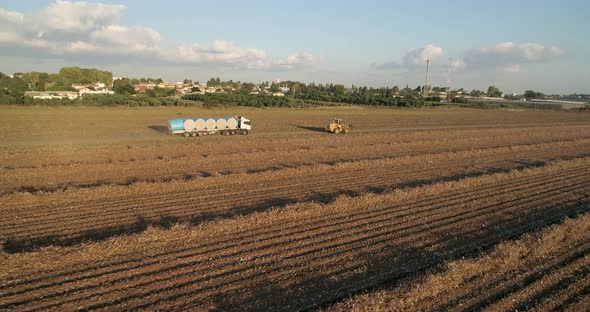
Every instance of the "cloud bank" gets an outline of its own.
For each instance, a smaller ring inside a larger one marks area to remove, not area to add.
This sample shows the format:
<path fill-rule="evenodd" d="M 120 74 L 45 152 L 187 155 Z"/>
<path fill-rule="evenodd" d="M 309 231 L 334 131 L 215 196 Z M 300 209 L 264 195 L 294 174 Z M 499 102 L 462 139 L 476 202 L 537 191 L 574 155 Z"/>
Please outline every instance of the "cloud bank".
<path fill-rule="evenodd" d="M 464 52 L 461 56 L 449 57 L 446 64 L 439 61 L 445 53 L 442 48 L 429 44 L 422 48 L 408 50 L 403 57 L 401 62 L 393 61 L 379 64 L 373 63 L 371 67 L 378 70 L 390 70 L 399 69 L 411 71 L 422 67 L 426 64 L 426 60 L 432 61 L 434 67 L 447 67 L 449 72 L 456 72 L 464 70 L 477 69 L 477 70 L 488 69 L 500 70 L 507 73 L 516 73 L 521 71 L 523 66 L 528 64 L 549 62 L 564 54 L 563 50 L 557 47 L 553 46 L 548 47 L 538 43 L 526 43 L 518 44 L 511 42 L 500 42 L 493 46 L 474 49 Z"/>
<path fill-rule="evenodd" d="M 25 14 L 18 12 L 13 12 L 0 8 L 0 45 L 4 51 L 18 54 L 23 53 L 37 57 L 86 58 L 98 58 L 103 61 L 142 60 L 166 64 L 221 66 L 244 69 L 273 70 L 290 70 L 311 66 L 316 62 L 316 58 L 308 52 L 298 52 L 284 58 L 270 58 L 264 50 L 242 47 L 230 41 L 216 40 L 205 46 L 195 43 L 181 43 L 173 47 L 168 47 L 163 44 L 164 39 L 158 31 L 146 26 L 132 27 L 119 24 L 120 19 L 126 9 L 123 5 L 56 0 L 46 8 L 33 14 Z"/>
<path fill-rule="evenodd" d="M 411 49 L 406 52 L 403 58 L 402 62 L 393 61 L 379 64 L 373 63 L 372 67 L 379 70 L 404 69 L 414 69 L 418 67 L 422 66 L 426 64 L 427 60 L 434 61 L 439 59 L 443 54 L 443 49 L 439 47 L 430 44 L 424 47 L 415 49 Z"/>

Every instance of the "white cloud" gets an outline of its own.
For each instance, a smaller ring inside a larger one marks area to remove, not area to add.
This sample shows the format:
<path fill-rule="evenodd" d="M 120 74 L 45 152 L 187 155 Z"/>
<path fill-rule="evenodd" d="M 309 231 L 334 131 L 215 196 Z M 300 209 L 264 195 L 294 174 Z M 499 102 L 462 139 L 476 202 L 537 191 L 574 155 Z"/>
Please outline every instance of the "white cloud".
<path fill-rule="evenodd" d="M 429 44 L 424 47 L 415 49 L 411 49 L 406 52 L 401 62 L 393 61 L 379 64 L 373 63 L 371 66 L 376 69 L 382 70 L 401 69 L 415 69 L 416 67 L 420 67 L 426 64 L 427 60 L 429 60 L 432 62 L 438 60 L 443 54 L 443 48 L 435 46 L 431 44 Z"/>
<path fill-rule="evenodd" d="M 465 62 L 462 58 L 449 58 L 448 63 L 448 71 L 451 72 L 455 72 L 462 69 L 466 68 L 467 66 Z"/>
<path fill-rule="evenodd" d="M 9 11 L 2 8 L 0 8 L 0 26 L 6 27 L 7 25 L 22 24 L 24 18 L 24 14 L 17 12 Z"/>
<path fill-rule="evenodd" d="M 513 64 L 515 65 L 509 65 L 504 67 L 503 70 L 504 72 L 509 73 L 517 73 L 521 71 L 521 66 L 517 64 Z"/>
<path fill-rule="evenodd" d="M 23 24 L 24 14 L 18 12 L 14 12 L 10 11 L 0 8 L 0 43 L 7 43 L 18 42 L 21 38 L 17 30 Z"/>
<path fill-rule="evenodd" d="M 408 66 L 417 65 L 426 65 L 427 60 L 434 61 L 440 58 L 443 54 L 443 49 L 430 44 L 420 49 L 412 49 L 407 52 L 404 58 L 404 64 Z"/>
<path fill-rule="evenodd" d="M 297 52 L 297 53 L 289 56 L 284 60 L 272 61 L 270 66 L 282 69 L 294 69 L 300 67 L 304 67 L 309 66 L 315 63 L 315 57 L 309 53 L 305 52 Z"/>
<path fill-rule="evenodd" d="M 241 48 L 232 42 L 217 40 L 218 41 L 213 41 L 209 47 L 203 47 L 197 44 L 182 44 L 177 46 L 175 53 L 171 53 L 168 57 L 175 58 L 177 62 L 181 63 L 185 62 L 197 64 L 202 63 L 215 63 L 231 65 L 251 67 L 252 64 L 256 64 L 257 61 L 266 59 L 266 54 L 264 51 L 255 49 Z"/>
<path fill-rule="evenodd" d="M 51 4 L 37 16 L 33 16 L 39 22 L 31 24 L 36 26 L 40 32 L 44 30 L 40 28 L 46 28 L 53 31 L 74 32 L 89 32 L 116 23 L 119 19 L 126 7 L 122 5 L 112 5 L 99 3 L 79 2 L 74 2 L 57 0 Z"/>
<path fill-rule="evenodd" d="M 515 72 L 520 71 L 520 66 L 524 64 L 547 62 L 564 54 L 563 50 L 557 47 L 547 47 L 538 43 L 526 43 L 518 44 L 511 42 L 501 42 L 492 47 L 486 47 L 477 49 L 467 52 L 463 59 L 464 59 L 468 66 L 476 68 L 510 68 L 510 70 L 504 70 L 510 72 Z"/>
<path fill-rule="evenodd" d="M 91 60 L 99 55 L 103 61 L 110 57 L 115 62 L 122 59 L 133 60 L 138 59 L 161 63 L 223 66 L 271 70 L 286 70 L 299 68 L 313 64 L 315 60 L 310 53 L 300 52 L 281 59 L 271 59 L 264 50 L 242 47 L 230 41 L 215 40 L 208 47 L 193 43 L 181 43 L 174 47 L 164 47 L 162 34 L 147 26 L 131 27 L 118 24 L 120 18 L 126 7 L 122 5 L 57 0 L 39 13 L 30 15 L 0 9 L 0 45 L 14 49 L 27 49 L 27 53 L 34 53 L 37 57 L 50 56 L 66 57 L 70 55 Z"/>
<path fill-rule="evenodd" d="M 205 64 L 224 64 L 230 66 L 241 68 L 275 70 L 289 70 L 309 66 L 315 63 L 315 59 L 311 54 L 304 52 L 299 52 L 289 56 L 284 59 L 272 59 L 268 57 L 265 51 L 256 49 L 246 48 L 242 48 L 231 42 L 223 41 L 213 41 L 209 47 L 203 47 L 196 44 L 185 44 L 177 46 L 175 52 L 167 56 L 171 58 L 178 58 L 178 62 L 184 63 L 185 62 L 196 64 L 202 63 Z"/>

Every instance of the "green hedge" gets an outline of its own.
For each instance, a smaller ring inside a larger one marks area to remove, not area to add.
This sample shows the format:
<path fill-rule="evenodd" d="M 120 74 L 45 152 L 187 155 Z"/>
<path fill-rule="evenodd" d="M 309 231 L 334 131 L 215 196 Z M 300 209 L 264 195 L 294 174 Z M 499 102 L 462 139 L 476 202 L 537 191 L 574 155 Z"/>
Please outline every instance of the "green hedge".
<path fill-rule="evenodd" d="M 139 95 L 135 96 L 118 94 L 110 95 L 86 95 L 73 100 L 67 99 L 34 99 L 30 97 L 25 97 L 21 98 L 4 96 L 0 95 L 0 104 L 34 105 L 38 105 L 59 106 L 59 105 L 68 106 L 74 105 L 81 106 L 120 106 L 120 105 L 133 107 L 166 106 L 193 106 L 200 105 L 200 103 L 179 98 L 165 97 L 150 97 L 146 95 Z"/>
<path fill-rule="evenodd" d="M 269 95 L 256 95 L 232 93 L 210 93 L 206 94 L 192 94 L 182 97 L 187 100 L 204 102 L 204 106 L 209 106 L 209 107 L 222 104 L 232 104 L 240 106 L 259 107 L 297 107 L 297 102 L 290 101 L 287 97 L 277 97 Z"/>

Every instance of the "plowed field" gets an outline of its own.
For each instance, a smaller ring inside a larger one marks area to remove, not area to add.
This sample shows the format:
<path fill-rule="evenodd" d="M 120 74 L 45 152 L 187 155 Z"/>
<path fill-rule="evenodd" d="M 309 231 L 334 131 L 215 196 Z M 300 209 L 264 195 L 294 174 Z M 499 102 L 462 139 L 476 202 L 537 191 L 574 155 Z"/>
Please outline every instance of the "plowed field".
<path fill-rule="evenodd" d="M 7 121 L 0 135 L 6 143 L 0 148 L 0 245 L 0 310 L 36 311 L 103 310 L 298 310 L 318 308 L 344 309 L 375 304 L 374 298 L 388 298 L 401 290 L 395 289 L 355 296 L 361 292 L 412 279 L 424 281 L 427 277 L 461 258 L 479 256 L 488 249 L 513 243 L 505 242 L 590 210 L 590 115 L 582 113 L 524 111 L 520 112 L 443 109 L 405 111 L 361 108 L 298 110 L 193 111 L 194 116 L 242 114 L 253 120 L 255 131 L 247 136 L 192 138 L 173 137 L 159 132 L 166 119 L 178 115 L 174 110 L 61 108 L 4 108 L 4 116 L 13 116 L 17 121 L 38 112 L 47 129 L 18 137 L 19 123 Z M 445 293 L 446 299 L 421 306 L 426 309 L 489 307 L 497 310 L 547 306 L 546 297 L 555 294 L 574 303 L 587 301 L 587 242 L 568 251 L 573 260 L 557 267 L 568 255 L 547 262 L 529 262 L 549 269 L 522 273 L 530 263 L 522 262 L 518 273 L 498 270 L 497 276 L 465 277 L 463 293 Z M 350 135 L 335 136 L 320 131 L 324 123 L 336 114 L 347 118 L 356 126 Z M 88 120 L 90 111 L 96 115 L 93 127 L 78 134 L 72 129 Z M 524 304 L 480 298 L 496 298 L 507 289 Z M 384 299 L 389 305 L 375 305 L 375 309 L 406 309 L 405 302 Z M 131 123 L 145 128 L 132 130 L 129 124 L 114 124 L 134 111 L 138 116 Z M 80 117 L 61 125 L 49 121 L 50 114 Z M 506 284 L 513 277 L 528 282 L 534 275 L 530 290 Z M 569 276 L 574 276 L 563 283 L 577 287 L 557 290 L 541 286 L 558 284 Z M 569 225 L 572 229 L 586 225 L 588 218 L 581 218 Z M 88 132 L 98 135 L 98 139 L 88 139 Z"/>
<path fill-rule="evenodd" d="M 502 243 L 491 252 L 478 259 L 460 260 L 449 262 L 441 272 L 429 274 L 414 281 L 409 281 L 395 288 L 371 292 L 351 298 L 341 303 L 328 307 L 326 311 L 405 311 L 410 310 L 433 311 L 479 310 L 492 311 L 524 310 L 547 311 L 585 311 L 590 305 L 589 291 L 590 279 L 589 271 L 590 265 L 590 214 L 584 215 L 513 242 Z"/>

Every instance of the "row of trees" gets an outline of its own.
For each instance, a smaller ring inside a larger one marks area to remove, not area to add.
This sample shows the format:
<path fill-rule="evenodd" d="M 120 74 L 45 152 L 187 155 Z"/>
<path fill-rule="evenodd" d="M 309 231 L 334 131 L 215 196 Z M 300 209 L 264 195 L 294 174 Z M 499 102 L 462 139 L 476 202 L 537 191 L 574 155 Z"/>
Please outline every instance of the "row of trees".
<path fill-rule="evenodd" d="M 100 82 L 110 85 L 112 78 L 112 73 L 95 69 L 87 69 L 76 67 L 65 67 L 60 69 L 59 73 L 52 74 L 41 72 L 15 73 L 11 77 L 0 72 L 0 98 L 1 104 L 18 104 L 23 103 L 25 91 L 76 91 L 72 88 L 71 84 L 90 84 Z"/>
<path fill-rule="evenodd" d="M 292 107 L 299 106 L 297 101 L 290 101 L 290 99 L 283 97 L 276 97 L 268 95 L 255 95 L 239 93 L 210 93 L 206 94 L 192 94 L 182 97 L 187 100 L 203 102 L 204 105 L 209 106 L 213 106 L 223 104 L 231 104 L 240 106 L 259 107 Z"/>
<path fill-rule="evenodd" d="M 21 103 L 14 103 L 12 104 L 35 105 L 72 105 L 95 106 L 113 106 L 124 105 L 132 107 L 141 106 L 193 106 L 199 104 L 196 102 L 190 101 L 183 99 L 171 97 L 155 97 L 144 94 L 132 96 L 134 95 L 114 94 L 116 95 L 86 95 L 73 100 L 65 99 L 33 99 L 26 96 Z"/>

